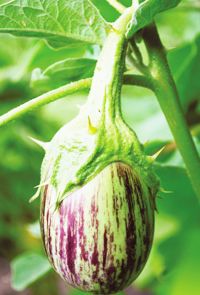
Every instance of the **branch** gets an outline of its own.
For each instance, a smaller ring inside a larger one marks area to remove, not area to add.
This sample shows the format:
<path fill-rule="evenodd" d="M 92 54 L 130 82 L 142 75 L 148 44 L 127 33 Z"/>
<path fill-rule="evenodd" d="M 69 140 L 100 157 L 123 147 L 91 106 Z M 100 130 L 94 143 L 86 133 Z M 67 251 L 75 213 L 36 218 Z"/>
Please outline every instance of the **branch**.
<path fill-rule="evenodd" d="M 127 58 L 127 60 L 131 67 L 136 69 L 142 74 L 148 76 L 148 68 L 143 64 L 142 64 L 136 59 L 132 56 L 132 52 L 130 51 L 128 51 Z"/>
<path fill-rule="evenodd" d="M 131 49 L 134 53 L 136 58 L 137 58 L 137 60 L 140 64 L 144 66 L 143 61 L 143 57 L 140 51 L 140 50 L 137 45 L 134 38 L 132 38 L 129 43 L 129 45 Z"/>
<path fill-rule="evenodd" d="M 21 105 L 13 109 L 0 117 L 0 127 L 20 117 L 28 112 L 35 110 L 37 108 L 49 103 L 80 90 L 88 89 L 91 85 L 92 78 L 88 78 L 88 79 L 81 80 L 76 82 L 73 82 L 64 86 L 60 87 L 57 89 L 53 90 L 41 95 L 36 98 L 32 99 Z"/>
<path fill-rule="evenodd" d="M 143 87 L 148 89 L 153 90 L 153 87 L 151 79 L 149 79 L 145 76 L 141 75 L 138 75 L 128 74 L 128 72 L 126 72 L 124 77 L 124 81 L 123 81 L 125 85 L 129 85 Z"/>

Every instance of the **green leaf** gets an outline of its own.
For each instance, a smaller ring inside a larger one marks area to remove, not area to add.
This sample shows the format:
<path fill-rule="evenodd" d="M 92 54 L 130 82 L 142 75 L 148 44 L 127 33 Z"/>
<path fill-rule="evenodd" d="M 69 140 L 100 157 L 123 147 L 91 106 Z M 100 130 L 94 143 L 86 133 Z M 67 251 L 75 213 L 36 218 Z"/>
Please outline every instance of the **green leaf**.
<path fill-rule="evenodd" d="M 91 77 L 94 71 L 96 63 L 96 59 L 84 58 L 69 58 L 55 63 L 50 66 L 45 70 L 43 72 L 39 69 L 35 69 L 32 74 L 32 78 L 31 85 L 33 87 L 40 88 L 42 87 L 45 91 L 53 89 L 61 86 L 70 82 L 85 78 Z"/>
<path fill-rule="evenodd" d="M 105 19 L 110 22 L 114 22 L 119 16 L 120 14 L 106 1 L 92 0 L 92 2 L 97 8 Z"/>
<path fill-rule="evenodd" d="M 195 1 L 186 0 L 182 0 L 178 7 L 176 9 L 172 9 L 165 12 L 157 15 L 156 20 L 157 28 L 158 26 L 160 36 L 163 43 L 167 49 L 170 49 L 182 46 L 188 42 L 192 42 L 199 33 L 200 21 L 199 13 L 200 11 L 197 7 L 198 7 L 198 3 Z M 195 5 L 197 6 L 195 9 Z"/>
<path fill-rule="evenodd" d="M 127 37 L 130 38 L 139 30 L 143 28 L 152 22 L 153 22 L 155 16 L 159 13 L 174 7 L 178 5 L 181 0 L 171 0 L 167 1 L 163 0 L 159 1 L 155 0 L 146 0 L 141 3 L 136 10 L 132 18 L 132 20 L 128 29 L 127 33 Z"/>
<path fill-rule="evenodd" d="M 192 188 L 190 180 L 185 169 L 180 167 L 174 167 L 170 166 L 166 167 L 157 164 L 155 166 L 155 170 L 161 182 L 161 187 L 165 190 L 172 193 L 165 194 L 167 193 L 162 193 L 159 195 L 163 198 L 158 198 L 157 201 L 158 212 L 176 217 L 182 224 L 184 229 L 199 225 L 198 224 L 199 216 L 199 210 L 200 212 L 198 201 L 195 196 L 195 194 Z"/>
<path fill-rule="evenodd" d="M 162 251 L 167 261 L 166 267 L 167 269 L 165 276 L 156 284 L 152 288 L 153 294 L 158 295 L 166 295 L 199 294 L 200 286 L 199 275 L 200 255 L 199 251 L 200 243 L 199 234 L 200 236 L 200 231 L 198 227 L 185 230 L 185 228 L 180 235 L 172 239 L 167 241 L 165 245 L 162 246 Z M 170 260 L 170 256 L 172 256 Z M 173 260 L 173 264 L 171 263 Z"/>
<path fill-rule="evenodd" d="M 35 253 L 24 253 L 23 255 L 19 256 L 16 258 L 11 262 L 12 278 L 12 286 L 15 290 L 20 291 L 24 290 L 27 287 L 32 283 L 48 272 L 51 268 L 51 267 L 48 261 L 45 257 Z"/>
<path fill-rule="evenodd" d="M 78 46 L 82 42 L 86 42 L 92 44 L 102 44 L 106 35 L 106 30 L 108 26 L 95 7 L 89 0 L 62 0 L 58 1 L 38 0 L 34 1 L 18 0 L 14 0 L 0 6 L 0 32 L 7 33 L 11 33 L 18 36 L 34 37 L 46 39 L 53 47 L 59 47 L 68 45 L 73 46 Z"/>
<path fill-rule="evenodd" d="M 95 45 L 91 45 L 86 43 L 81 46 L 76 48 L 64 47 L 58 50 L 51 48 L 41 40 L 34 40 L 31 38 L 13 37 L 12 35 L 4 34 L 0 34 L 0 100 L 6 100 L 3 98 L 8 97 L 10 101 L 14 102 L 13 98 L 26 98 L 36 96 L 42 92 L 39 90 L 47 90 L 38 88 L 30 89 L 30 80 L 33 69 L 40 68 L 43 70 L 58 61 L 68 58 L 74 58 L 89 57 L 95 59 L 99 52 L 99 46 Z M 6 112 L 1 104 L 1 113 Z M 51 89 L 54 85 L 50 85 Z"/>
<path fill-rule="evenodd" d="M 199 251 L 200 247 L 200 241 L 199 236 L 200 232 L 199 227 L 195 229 L 190 229 L 184 236 L 183 234 L 182 243 L 181 256 L 178 265 L 176 269 L 176 276 L 171 281 L 171 291 L 167 293 L 172 295 L 193 294 L 198 294 L 200 289 L 199 271 L 200 259 L 200 255 Z"/>
<path fill-rule="evenodd" d="M 91 0 L 92 2 L 97 8 L 105 19 L 110 22 L 114 22 L 120 15 L 120 14 L 112 5 L 111 0 L 110 3 L 106 0 L 100 0 L 102 1 L 96 0 Z M 132 1 L 130 0 L 120 0 L 119 2 L 126 7 L 130 7 L 132 5 Z"/>
<path fill-rule="evenodd" d="M 171 9 L 162 14 L 158 14 L 156 18 L 156 22 L 159 32 L 161 39 L 166 48 L 170 49 L 182 46 L 187 43 L 193 41 L 199 33 L 200 22 L 199 11 L 198 9 L 185 9 L 184 4 L 193 5 L 193 0 L 189 2 L 187 0 L 181 2 L 179 6 L 175 9 Z"/>
<path fill-rule="evenodd" d="M 7 36 L 0 34 L 0 100 L 4 100 L 5 97 L 13 98 L 22 97 L 27 94 L 28 90 L 27 77 L 28 79 L 28 70 L 31 63 L 38 50 L 38 47 L 34 40 L 26 40 L 21 38 L 17 40 L 11 36 Z"/>

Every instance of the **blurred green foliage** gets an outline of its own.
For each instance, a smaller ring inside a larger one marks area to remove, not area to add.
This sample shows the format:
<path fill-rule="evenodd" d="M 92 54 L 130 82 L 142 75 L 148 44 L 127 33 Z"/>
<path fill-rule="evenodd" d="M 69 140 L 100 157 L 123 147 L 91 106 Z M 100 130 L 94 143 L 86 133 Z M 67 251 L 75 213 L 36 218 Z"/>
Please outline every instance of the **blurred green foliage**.
<path fill-rule="evenodd" d="M 164 117 L 154 96 L 150 91 L 133 87 L 127 86 L 123 88 L 122 102 L 123 112 L 126 120 L 136 132 L 141 141 L 145 144 L 145 149 L 148 154 L 152 154 L 162 147 L 166 146 L 155 165 L 156 171 L 161 180 L 163 191 L 157 201 L 156 228 L 155 241 L 150 258 L 144 271 L 132 287 L 124 293 L 135 295 L 135 290 L 140 290 L 141 294 L 170 295 L 185 295 L 189 294 L 198 295 L 200 291 L 200 218 L 200 209 L 186 173 L 182 160 L 174 142 Z M 51 294 L 60 295 L 64 294 L 79 295 L 83 293 L 64 286 L 54 272 L 46 273 L 49 265 L 44 254 L 37 221 L 39 216 L 39 201 L 29 204 L 29 199 L 35 192 L 34 186 L 39 183 L 41 162 L 44 154 L 28 137 L 34 137 L 48 142 L 55 132 L 78 113 L 78 106 L 85 101 L 87 93 L 80 93 L 55 102 L 4 127 L 0 131 L 0 255 L 8 264 L 12 259 L 13 285 L 18 291 L 27 287 L 30 295 Z M 200 6 L 198 1 L 183 1 L 179 7 L 161 14 L 156 19 L 161 37 L 164 44 L 169 51 L 168 58 L 178 89 L 187 120 L 195 139 L 195 143 L 200 150 Z M 39 67 L 43 72 L 53 63 L 67 59 L 91 58 L 96 60 L 100 48 L 88 45 L 57 50 L 48 47 L 44 41 L 12 37 L 8 35 L 0 35 L 0 115 L 14 107 L 49 89 L 53 85 L 33 83 L 33 75 Z M 100 10 L 102 14 L 107 20 L 112 21 L 119 15 L 114 9 L 110 7 L 106 1 L 92 1 Z M 74 79 L 74 69 L 67 68 L 68 73 L 66 82 Z M 28 285 L 39 278 L 35 274 L 46 275 L 33 284 Z M 120 1 L 128 5 L 131 1 Z M 4 264 L 0 265 L 0 274 Z M 95 64 L 91 63 L 91 71 Z M 1 4 L 9 1 L 0 1 Z M 0 276 L 0 285 L 3 284 Z"/>

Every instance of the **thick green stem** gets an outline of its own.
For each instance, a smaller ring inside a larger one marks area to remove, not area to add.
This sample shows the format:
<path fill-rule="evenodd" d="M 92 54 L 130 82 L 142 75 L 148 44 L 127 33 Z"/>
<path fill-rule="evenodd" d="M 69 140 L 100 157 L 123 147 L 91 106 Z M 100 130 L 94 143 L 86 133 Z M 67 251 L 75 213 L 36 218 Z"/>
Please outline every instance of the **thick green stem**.
<path fill-rule="evenodd" d="M 185 119 L 183 111 L 180 102 L 178 93 L 168 63 L 165 50 L 162 45 L 157 31 L 155 26 L 153 25 L 145 29 L 143 37 L 149 54 L 150 62 L 150 72 L 155 93 L 158 99 L 159 103 L 166 118 L 170 128 L 174 137 L 178 148 L 182 156 L 189 174 L 194 189 L 196 193 L 199 200 L 200 200 L 200 158 L 197 151 Z"/>

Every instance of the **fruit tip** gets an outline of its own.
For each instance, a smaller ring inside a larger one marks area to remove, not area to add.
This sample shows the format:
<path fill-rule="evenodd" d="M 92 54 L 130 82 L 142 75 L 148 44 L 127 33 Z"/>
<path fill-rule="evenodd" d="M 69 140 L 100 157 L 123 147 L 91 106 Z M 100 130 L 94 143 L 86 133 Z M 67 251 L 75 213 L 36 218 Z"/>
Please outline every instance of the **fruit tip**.
<path fill-rule="evenodd" d="M 151 160 L 149 161 L 153 163 L 159 156 L 165 148 L 167 146 L 163 146 L 163 147 L 156 152 L 156 153 L 151 156 L 148 156 L 148 159 Z"/>

